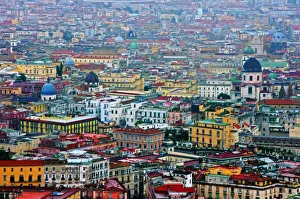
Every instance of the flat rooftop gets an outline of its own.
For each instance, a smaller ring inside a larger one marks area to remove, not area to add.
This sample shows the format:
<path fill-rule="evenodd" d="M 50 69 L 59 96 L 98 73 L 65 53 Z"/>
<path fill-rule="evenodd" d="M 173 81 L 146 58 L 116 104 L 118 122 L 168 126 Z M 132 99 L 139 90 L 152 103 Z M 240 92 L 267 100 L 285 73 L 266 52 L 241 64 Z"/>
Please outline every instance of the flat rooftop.
<path fill-rule="evenodd" d="M 58 123 L 65 124 L 76 122 L 79 122 L 89 120 L 94 120 L 98 118 L 94 116 L 85 116 L 67 117 L 61 117 L 63 118 L 57 117 L 43 117 L 31 116 L 29 117 L 23 118 L 20 120 L 26 121 L 43 122 L 47 123 L 48 122 Z"/>

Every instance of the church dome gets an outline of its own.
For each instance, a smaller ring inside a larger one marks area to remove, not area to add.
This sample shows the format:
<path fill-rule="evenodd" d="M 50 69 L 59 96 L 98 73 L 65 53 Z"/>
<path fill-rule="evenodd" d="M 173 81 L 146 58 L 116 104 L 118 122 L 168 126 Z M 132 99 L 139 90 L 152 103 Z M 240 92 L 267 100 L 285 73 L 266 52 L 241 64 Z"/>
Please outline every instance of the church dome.
<path fill-rule="evenodd" d="M 277 77 L 276 73 L 273 73 L 273 72 L 269 74 L 269 78 L 272 79 L 276 79 Z"/>
<path fill-rule="evenodd" d="M 74 66 L 75 65 L 75 61 L 70 57 L 67 57 L 65 63 L 66 66 Z"/>
<path fill-rule="evenodd" d="M 262 68 L 260 62 L 255 58 L 250 58 L 244 63 L 243 68 L 243 72 L 262 72 Z"/>
<path fill-rule="evenodd" d="M 56 95 L 56 90 L 53 84 L 48 81 L 48 82 L 44 84 L 41 91 L 41 95 L 45 96 L 46 94 L 46 96 L 49 95 Z"/>
<path fill-rule="evenodd" d="M 137 35 L 135 31 L 134 30 L 130 30 L 127 35 L 127 39 L 136 39 L 137 37 Z"/>
<path fill-rule="evenodd" d="M 270 35 L 275 35 L 277 31 L 276 31 L 275 27 L 272 27 L 269 32 Z"/>
<path fill-rule="evenodd" d="M 95 74 L 92 70 L 86 77 L 85 82 L 88 84 L 95 84 L 99 83 L 99 78 L 97 74 Z"/>
<path fill-rule="evenodd" d="M 130 48 L 130 50 L 134 51 L 139 49 L 138 45 L 136 40 L 135 40 L 131 43 Z"/>
<path fill-rule="evenodd" d="M 115 38 L 115 43 L 123 43 L 124 41 L 124 39 L 120 36 L 119 36 Z"/>
<path fill-rule="evenodd" d="M 249 46 L 248 46 L 244 49 L 243 54 L 248 55 L 254 55 L 254 50 Z"/>
<path fill-rule="evenodd" d="M 287 42 L 287 40 L 285 34 L 283 34 L 283 33 L 279 31 L 280 32 L 278 32 L 272 36 L 272 42 L 275 43 L 282 43 Z"/>

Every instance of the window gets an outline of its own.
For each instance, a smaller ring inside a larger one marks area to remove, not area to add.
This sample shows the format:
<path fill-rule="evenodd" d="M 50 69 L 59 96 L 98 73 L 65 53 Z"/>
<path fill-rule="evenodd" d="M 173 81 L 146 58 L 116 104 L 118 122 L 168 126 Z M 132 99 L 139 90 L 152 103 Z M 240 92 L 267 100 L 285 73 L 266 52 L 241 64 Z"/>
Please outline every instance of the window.
<path fill-rule="evenodd" d="M 11 172 L 15 171 L 13 170 L 15 169 L 11 168 Z"/>
<path fill-rule="evenodd" d="M 257 81 L 261 80 L 260 79 L 259 74 L 257 77 Z"/>
<path fill-rule="evenodd" d="M 252 94 L 252 87 L 248 87 L 248 94 Z"/>
<path fill-rule="evenodd" d="M 39 183 L 40 182 L 42 181 L 42 176 L 40 175 L 39 174 L 37 179 Z"/>
<path fill-rule="evenodd" d="M 15 182 L 15 177 L 14 176 L 10 176 L 10 182 Z"/>
<path fill-rule="evenodd" d="M 253 81 L 253 76 L 250 76 L 249 79 L 251 81 Z"/>
<path fill-rule="evenodd" d="M 246 76 L 244 74 L 243 78 L 244 82 L 246 80 Z"/>
<path fill-rule="evenodd" d="M 22 175 L 20 175 L 19 180 L 20 182 L 24 182 L 24 176 Z"/>
<path fill-rule="evenodd" d="M 32 172 L 32 168 L 30 168 L 30 172 Z"/>
<path fill-rule="evenodd" d="M 32 175 L 29 175 L 28 181 L 31 182 L 32 182 Z"/>

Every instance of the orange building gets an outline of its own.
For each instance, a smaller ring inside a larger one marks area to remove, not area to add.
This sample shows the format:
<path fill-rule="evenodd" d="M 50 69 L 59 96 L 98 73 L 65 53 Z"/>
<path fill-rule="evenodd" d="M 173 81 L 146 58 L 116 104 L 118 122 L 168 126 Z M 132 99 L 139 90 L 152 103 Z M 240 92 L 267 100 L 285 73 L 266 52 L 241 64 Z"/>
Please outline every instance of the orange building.
<path fill-rule="evenodd" d="M 18 88 L 9 86 L 4 86 L 0 87 L 0 94 L 3 95 L 18 95 L 22 94 L 22 90 L 19 86 Z"/>
<path fill-rule="evenodd" d="M 44 175 L 44 165 L 43 161 L 39 160 L 1 160 L 0 163 L 0 186 L 26 186 L 43 187 L 45 186 Z"/>

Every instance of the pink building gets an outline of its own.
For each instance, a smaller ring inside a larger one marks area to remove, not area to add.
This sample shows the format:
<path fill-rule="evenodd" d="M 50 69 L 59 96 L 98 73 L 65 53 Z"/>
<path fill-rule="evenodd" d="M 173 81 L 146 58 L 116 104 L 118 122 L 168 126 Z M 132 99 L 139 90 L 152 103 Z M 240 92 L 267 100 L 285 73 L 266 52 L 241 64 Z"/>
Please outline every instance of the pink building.
<path fill-rule="evenodd" d="M 179 112 L 168 112 L 167 118 L 166 119 L 166 123 L 169 124 L 175 124 L 182 119 L 181 117 L 181 113 Z"/>

